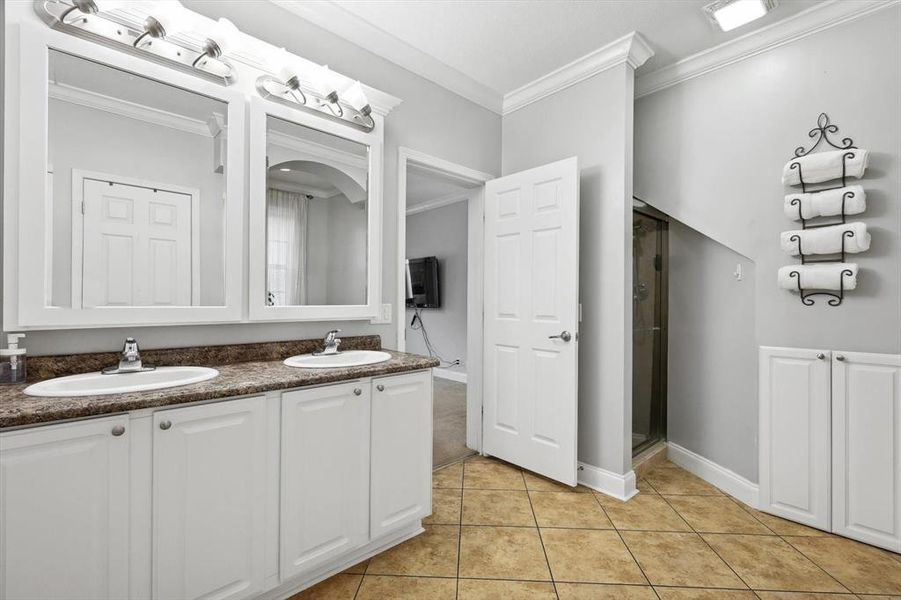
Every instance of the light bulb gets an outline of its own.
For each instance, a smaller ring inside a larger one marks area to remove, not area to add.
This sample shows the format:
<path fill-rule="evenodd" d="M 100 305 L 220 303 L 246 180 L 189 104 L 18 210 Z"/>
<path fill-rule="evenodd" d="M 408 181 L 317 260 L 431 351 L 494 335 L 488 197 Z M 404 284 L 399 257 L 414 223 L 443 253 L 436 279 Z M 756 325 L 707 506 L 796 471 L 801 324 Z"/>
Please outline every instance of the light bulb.
<path fill-rule="evenodd" d="M 214 26 L 213 31 L 210 37 L 218 47 L 220 55 L 228 54 L 237 49 L 240 38 L 240 31 L 231 21 L 225 18 L 220 18 Z"/>
<path fill-rule="evenodd" d="M 155 26 L 144 24 L 148 32 L 151 36 L 164 38 L 175 34 L 188 28 L 190 15 L 180 2 L 179 0 L 161 0 L 156 3 L 152 12 L 148 20 L 153 19 L 161 30 L 157 30 Z"/>
<path fill-rule="evenodd" d="M 371 112 L 371 108 L 359 81 L 355 81 L 339 95 L 342 99 L 362 114 L 367 115 Z"/>
<path fill-rule="evenodd" d="M 287 52 L 285 48 L 279 48 L 271 54 L 268 59 L 271 64 L 271 68 L 279 80 L 290 87 L 296 87 L 292 84 L 300 84 L 297 80 L 298 76 L 297 69 L 293 56 Z"/>
<path fill-rule="evenodd" d="M 331 103 L 335 103 L 338 99 L 334 75 L 330 70 L 327 65 L 323 65 L 316 68 L 313 72 L 311 78 L 311 82 L 314 88 L 320 95 Z"/>

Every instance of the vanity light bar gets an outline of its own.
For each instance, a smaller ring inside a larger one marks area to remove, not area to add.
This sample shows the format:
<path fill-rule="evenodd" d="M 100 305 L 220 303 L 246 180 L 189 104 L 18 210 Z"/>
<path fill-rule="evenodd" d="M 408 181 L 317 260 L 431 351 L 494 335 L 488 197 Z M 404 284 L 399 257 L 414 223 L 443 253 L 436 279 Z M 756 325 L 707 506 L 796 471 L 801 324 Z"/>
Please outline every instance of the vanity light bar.
<path fill-rule="evenodd" d="M 56 29 L 122 50 L 226 84 L 234 79 L 234 67 L 222 57 L 225 38 L 220 40 L 206 39 L 200 48 L 190 47 L 172 36 L 185 28 L 189 25 L 191 13 L 176 1 L 166 2 L 159 15 L 148 15 L 140 26 L 136 26 L 116 17 L 112 10 L 127 7 L 128 3 L 120 0 L 35 0 L 35 8 L 42 19 Z"/>
<path fill-rule="evenodd" d="M 257 79 L 256 88 L 261 97 L 328 118 L 349 125 L 366 132 L 372 131 L 375 126 L 368 103 L 358 109 L 333 90 L 325 95 L 308 89 L 303 90 L 299 79 L 295 74 L 285 81 L 271 75 L 263 75 Z"/>

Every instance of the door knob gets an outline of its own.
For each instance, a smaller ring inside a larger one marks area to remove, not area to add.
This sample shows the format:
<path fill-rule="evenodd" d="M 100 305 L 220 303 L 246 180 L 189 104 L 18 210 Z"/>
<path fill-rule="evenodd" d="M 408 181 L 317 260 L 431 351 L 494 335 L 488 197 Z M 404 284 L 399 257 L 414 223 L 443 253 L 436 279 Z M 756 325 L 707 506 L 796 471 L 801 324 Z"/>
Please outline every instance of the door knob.
<path fill-rule="evenodd" d="M 163 430 L 168 430 L 171 426 L 172 425 L 171 421 L 167 420 L 160 422 L 159 427 Z"/>
<path fill-rule="evenodd" d="M 572 338 L 572 334 L 569 332 L 564 330 L 560 334 L 556 335 L 548 336 L 549 339 L 560 339 L 565 342 L 569 342 Z"/>

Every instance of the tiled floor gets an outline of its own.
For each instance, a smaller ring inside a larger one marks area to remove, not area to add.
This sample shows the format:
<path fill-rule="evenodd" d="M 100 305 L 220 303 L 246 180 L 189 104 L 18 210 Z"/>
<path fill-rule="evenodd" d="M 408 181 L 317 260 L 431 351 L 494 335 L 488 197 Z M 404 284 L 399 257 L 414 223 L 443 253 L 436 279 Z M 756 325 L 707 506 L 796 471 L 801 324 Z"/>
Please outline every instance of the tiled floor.
<path fill-rule="evenodd" d="M 426 520 L 426 532 L 298 595 L 294 599 L 420 599 L 433 600 L 602 599 L 723 600 L 760 598 L 764 600 L 875 599 L 901 598 L 901 556 L 757 512 L 673 464 L 665 461 L 639 481 L 640 495 L 624 503 L 582 487 L 572 490 L 491 458 L 475 457 L 437 471 L 433 479 L 434 514 Z"/>
<path fill-rule="evenodd" d="M 475 453 L 466 446 L 466 384 L 461 383 L 441 378 L 433 377 L 433 467 L 448 465 Z"/>

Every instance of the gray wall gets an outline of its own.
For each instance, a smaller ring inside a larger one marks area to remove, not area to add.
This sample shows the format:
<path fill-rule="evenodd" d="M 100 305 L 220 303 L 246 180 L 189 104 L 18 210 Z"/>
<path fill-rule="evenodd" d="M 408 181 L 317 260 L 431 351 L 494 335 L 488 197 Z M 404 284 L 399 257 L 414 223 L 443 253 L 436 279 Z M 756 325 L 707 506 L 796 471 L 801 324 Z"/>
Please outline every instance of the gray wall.
<path fill-rule="evenodd" d="M 752 261 L 686 226 L 671 220 L 669 231 L 669 295 L 667 433 L 668 440 L 707 457 L 752 481 L 757 481 L 757 419 L 755 317 L 755 269 Z M 738 264 L 742 265 L 743 278 L 738 282 L 733 276 Z"/>
<path fill-rule="evenodd" d="M 620 474 L 631 471 L 631 272 L 632 238 L 631 193 L 632 116 L 634 75 L 631 67 L 622 64 L 608 69 L 588 79 L 505 116 L 503 122 L 503 173 L 508 174 L 572 156 L 578 156 L 580 172 L 580 298 L 584 318 L 579 326 L 579 432 L 578 455 L 580 461 Z"/>
<path fill-rule="evenodd" d="M 462 358 L 463 364 L 452 369 L 466 373 L 467 306 L 468 202 L 462 201 L 438 208 L 407 216 L 406 255 L 409 259 L 435 255 L 439 261 L 441 309 L 423 309 L 421 313 L 434 348 L 447 362 Z M 420 354 L 428 354 L 421 331 L 411 329 L 409 325 L 413 315 L 413 310 L 406 310 L 406 335 L 407 351 Z"/>
<path fill-rule="evenodd" d="M 402 298 L 396 298 L 397 214 L 397 151 L 399 146 L 406 146 L 480 171 L 496 173 L 500 171 L 501 117 L 341 38 L 323 30 L 268 2 L 241 0 L 226 2 L 211 2 L 207 0 L 185 0 L 184 6 L 212 18 L 227 17 L 243 31 L 331 68 L 401 98 L 404 102 L 386 118 L 385 140 L 382 298 L 393 304 L 395 318 L 403 318 Z M 80 331 L 30 332 L 25 344 L 31 354 L 50 354 L 117 349 L 126 334 L 136 335 L 145 348 L 178 347 L 199 344 L 221 344 L 317 337 L 333 327 L 339 327 L 348 335 L 371 333 L 381 334 L 385 347 L 394 347 L 397 327 L 389 324 L 373 325 L 366 321 L 345 322 L 234 324 L 195 326 L 93 329 Z M 30 2 L 22 10 L 30 13 L 29 19 L 36 21 Z"/>
<path fill-rule="evenodd" d="M 720 358 L 735 340 L 723 340 L 714 332 L 718 326 L 743 327 L 753 318 L 757 345 L 766 345 L 894 353 L 901 352 L 901 141 L 901 36 L 901 7 L 895 6 L 796 41 L 635 101 L 635 194 L 691 227 L 755 261 L 754 285 L 741 286 L 741 303 L 749 312 L 739 312 L 735 301 L 711 303 L 706 320 L 694 321 L 696 345 L 685 346 L 671 339 L 671 354 L 689 353 L 700 358 L 691 366 L 696 382 L 676 391 L 697 406 L 739 410 L 749 419 L 756 413 L 756 388 L 753 411 L 729 403 L 734 401 L 702 380 L 736 367 L 751 386 L 757 373 L 757 356 L 742 351 L 734 366 Z M 867 224 L 873 236 L 871 251 L 852 257 L 861 267 L 859 286 L 840 307 L 829 307 L 821 298 L 814 307 L 803 307 L 797 295 L 776 287 L 777 267 L 796 262 L 779 251 L 779 232 L 796 226 L 783 215 L 781 173 L 794 148 L 809 141 L 807 133 L 823 110 L 859 146 L 871 150 L 870 168 L 862 182 L 867 192 L 868 210 L 858 218 Z M 756 481 L 756 466 L 748 459 L 757 455 L 756 436 L 747 435 L 748 422 L 726 419 L 715 425 L 708 421 L 708 413 L 687 413 L 677 420 L 677 406 L 670 406 L 671 436 L 693 450 Z M 680 293 L 681 280 L 674 273 L 670 280 L 671 297 Z M 670 310 L 671 328 L 683 317 L 675 305 Z M 698 292 L 686 285 L 685 294 Z"/>

